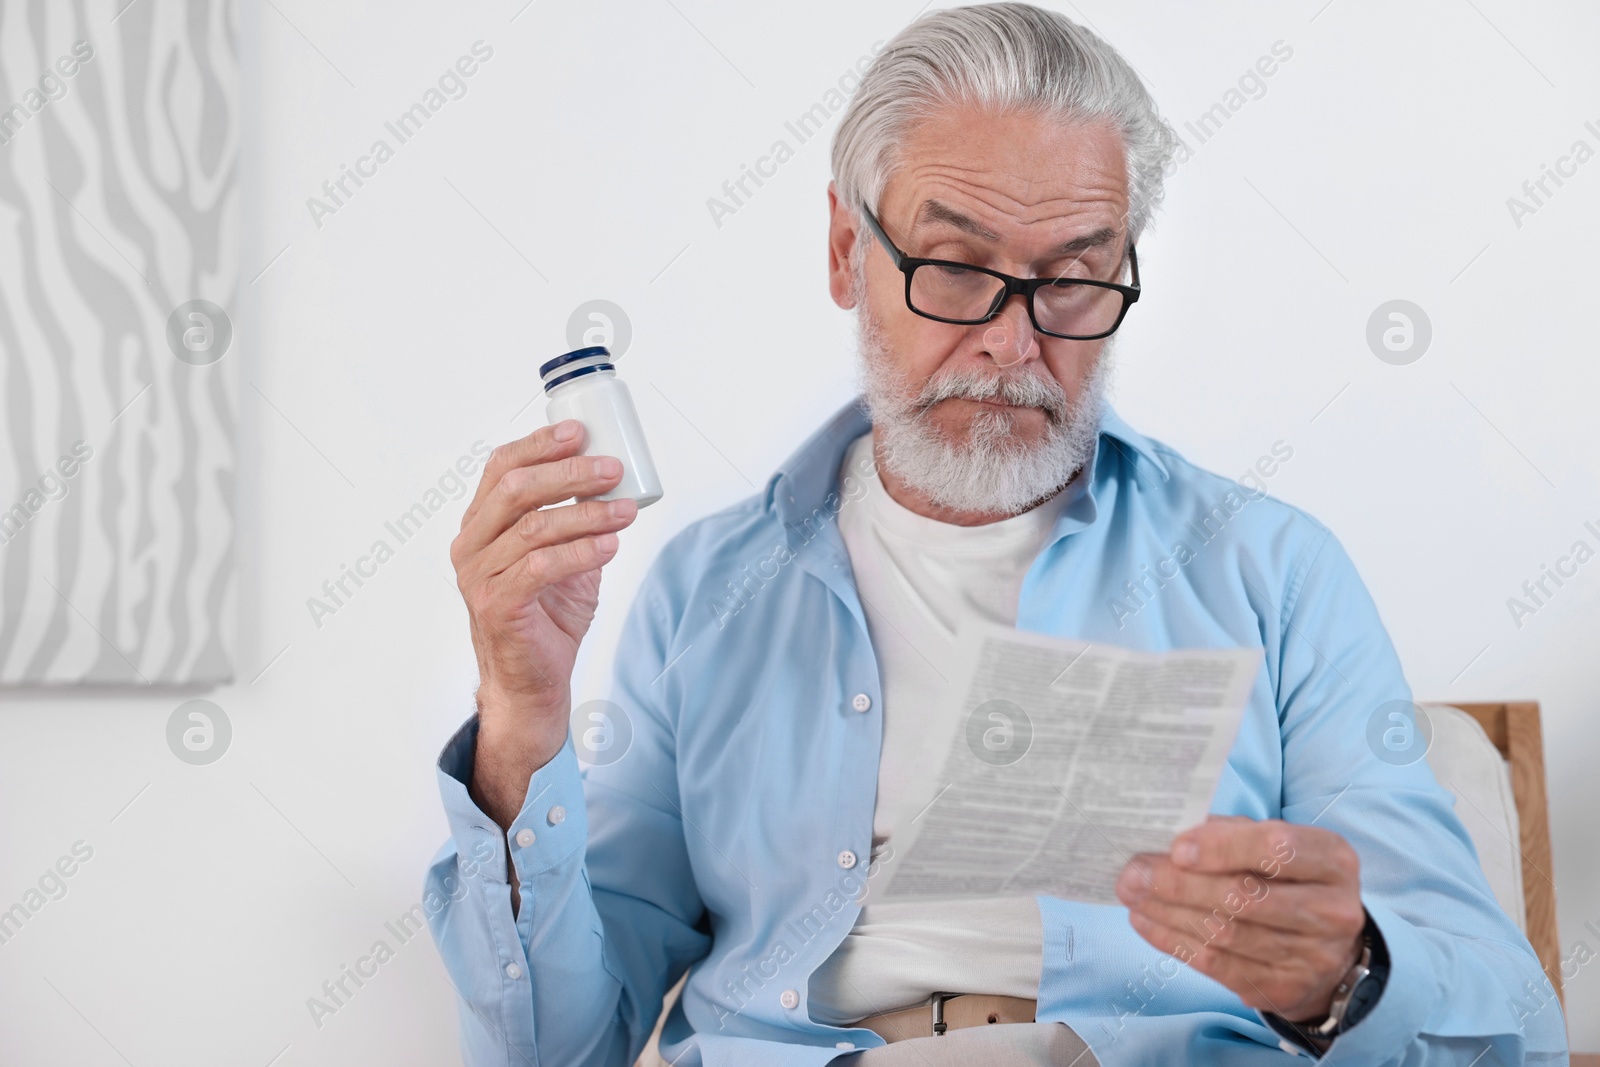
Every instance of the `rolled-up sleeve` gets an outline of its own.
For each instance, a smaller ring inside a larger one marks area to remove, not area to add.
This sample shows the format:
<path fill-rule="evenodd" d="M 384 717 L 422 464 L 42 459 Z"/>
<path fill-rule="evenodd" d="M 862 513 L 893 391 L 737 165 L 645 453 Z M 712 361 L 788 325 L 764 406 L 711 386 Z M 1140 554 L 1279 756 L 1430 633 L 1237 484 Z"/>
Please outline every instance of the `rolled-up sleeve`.
<path fill-rule="evenodd" d="M 544 1063 L 535 1045 L 568 1046 L 572 1040 L 559 1026 L 537 1026 L 536 1019 L 562 1019 L 539 1009 L 539 1002 L 581 990 L 589 1007 L 570 1020 L 580 1026 L 588 1024 L 595 1037 L 613 1029 L 610 1018 L 597 1009 L 617 1001 L 616 983 L 600 965 L 597 926 L 583 868 L 587 829 L 582 780 L 570 738 L 555 758 L 531 777 L 526 800 L 508 836 L 471 800 L 468 790 L 478 725 L 475 716 L 458 731 L 440 755 L 437 776 L 451 836 L 436 857 L 425 879 L 424 906 L 434 938 L 458 995 L 462 1055 L 469 1065 L 520 1065 Z M 521 911 L 513 917 L 507 873 L 507 845 L 521 884 Z M 565 809 L 563 821 L 549 826 L 546 814 L 553 806 Z"/>

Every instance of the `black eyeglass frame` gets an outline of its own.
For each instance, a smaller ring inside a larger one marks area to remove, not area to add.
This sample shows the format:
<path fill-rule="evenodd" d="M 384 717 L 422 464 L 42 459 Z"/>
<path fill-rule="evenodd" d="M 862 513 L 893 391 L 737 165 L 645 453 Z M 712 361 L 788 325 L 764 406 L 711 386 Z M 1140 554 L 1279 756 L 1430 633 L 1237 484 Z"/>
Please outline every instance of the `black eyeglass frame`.
<path fill-rule="evenodd" d="M 908 256 L 894 245 L 867 205 L 863 201 L 861 211 L 870 228 L 905 278 L 905 298 L 908 309 L 921 316 L 936 321 L 959 325 L 978 325 L 991 321 L 1014 294 L 1024 296 L 1030 320 L 1037 331 L 1052 337 L 1074 340 L 1092 340 L 1107 337 L 1116 332 L 1132 304 L 1139 299 L 1141 287 L 1135 246 L 1131 242 L 1127 248 L 1132 277 L 1132 285 L 1088 279 L 1039 278 L 1030 279 L 1018 278 L 998 271 L 968 263 Z M 1002 280 L 1006 287 L 998 296 L 988 313 L 982 317 L 973 319 L 955 319 L 935 315 L 915 307 L 911 298 L 912 277 L 916 269 L 925 265 L 954 267 L 991 276 Z M 1034 293 L 1043 286 L 1084 285 L 1114 290 L 1123 297 L 1122 305 L 1112 326 L 1103 332 L 1090 335 L 1066 335 L 1049 330 L 1041 326 L 1035 313 Z"/>

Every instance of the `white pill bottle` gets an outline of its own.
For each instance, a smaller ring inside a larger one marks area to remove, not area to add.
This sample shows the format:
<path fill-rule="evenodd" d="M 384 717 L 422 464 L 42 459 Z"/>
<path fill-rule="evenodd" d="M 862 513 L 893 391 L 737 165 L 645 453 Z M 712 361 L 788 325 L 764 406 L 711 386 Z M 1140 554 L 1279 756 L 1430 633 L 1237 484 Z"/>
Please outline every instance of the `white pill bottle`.
<path fill-rule="evenodd" d="M 633 498 L 640 509 L 662 498 L 663 490 L 627 385 L 617 378 L 609 350 L 602 345 L 575 350 L 544 363 L 539 371 L 547 396 L 547 422 L 552 425 L 569 418 L 578 420 L 585 428 L 585 439 L 579 454 L 589 456 L 614 456 L 624 465 L 622 479 L 613 489 L 597 497 L 582 497 L 578 500 Z"/>

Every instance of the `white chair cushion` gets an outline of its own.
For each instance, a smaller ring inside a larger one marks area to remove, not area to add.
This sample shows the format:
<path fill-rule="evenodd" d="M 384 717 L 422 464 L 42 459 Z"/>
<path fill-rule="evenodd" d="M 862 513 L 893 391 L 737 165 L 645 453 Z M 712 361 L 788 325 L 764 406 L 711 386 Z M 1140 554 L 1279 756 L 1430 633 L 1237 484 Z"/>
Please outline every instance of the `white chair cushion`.
<path fill-rule="evenodd" d="M 1511 784 L 1510 767 L 1476 719 L 1462 709 L 1442 704 L 1418 704 L 1426 711 L 1432 728 L 1432 740 L 1426 758 L 1440 784 L 1453 793 L 1457 800 L 1455 810 L 1475 845 L 1484 873 L 1498 903 L 1525 934 L 1526 928 L 1520 849 L 1520 825 Z"/>

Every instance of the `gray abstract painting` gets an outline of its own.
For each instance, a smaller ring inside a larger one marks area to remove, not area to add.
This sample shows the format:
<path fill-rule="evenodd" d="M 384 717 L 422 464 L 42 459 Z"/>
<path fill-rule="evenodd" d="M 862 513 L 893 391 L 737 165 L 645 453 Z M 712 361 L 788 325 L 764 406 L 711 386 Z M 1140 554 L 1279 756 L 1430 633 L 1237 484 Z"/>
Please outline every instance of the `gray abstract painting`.
<path fill-rule="evenodd" d="M 233 645 L 237 354 L 230 317 L 238 284 L 239 63 L 234 4 L 225 0 L 124 0 L 102 3 L 0 3 L 0 552 L 0 684 L 193 684 L 231 680 Z"/>

